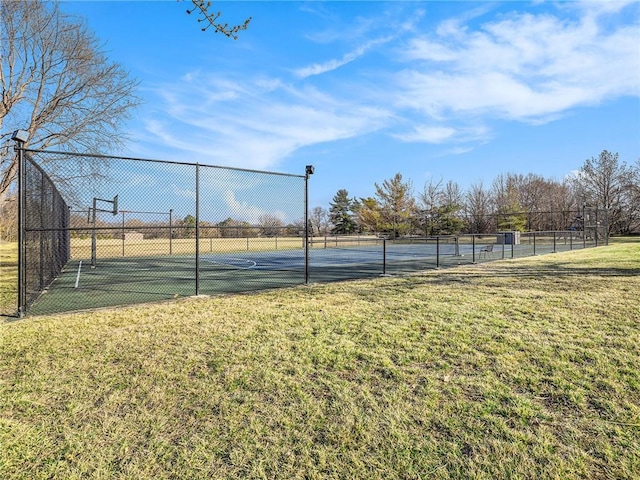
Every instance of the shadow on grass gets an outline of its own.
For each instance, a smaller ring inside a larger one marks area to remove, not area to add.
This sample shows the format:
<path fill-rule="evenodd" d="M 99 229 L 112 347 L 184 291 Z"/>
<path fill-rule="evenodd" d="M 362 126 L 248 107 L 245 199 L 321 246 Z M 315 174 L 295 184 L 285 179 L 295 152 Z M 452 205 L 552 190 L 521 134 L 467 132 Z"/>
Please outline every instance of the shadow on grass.
<path fill-rule="evenodd" d="M 476 284 L 480 281 L 498 278 L 531 279 L 540 279 L 546 277 L 551 277 L 556 279 L 565 278 L 588 277 L 635 277 L 640 276 L 640 268 L 630 268 L 605 266 L 601 267 L 576 267 L 575 263 L 564 262 L 541 265 L 525 265 L 503 264 L 499 265 L 486 263 L 472 267 L 453 268 L 427 272 L 417 275 L 413 275 L 406 278 L 407 282 L 416 286 L 425 284 L 446 285 Z"/>

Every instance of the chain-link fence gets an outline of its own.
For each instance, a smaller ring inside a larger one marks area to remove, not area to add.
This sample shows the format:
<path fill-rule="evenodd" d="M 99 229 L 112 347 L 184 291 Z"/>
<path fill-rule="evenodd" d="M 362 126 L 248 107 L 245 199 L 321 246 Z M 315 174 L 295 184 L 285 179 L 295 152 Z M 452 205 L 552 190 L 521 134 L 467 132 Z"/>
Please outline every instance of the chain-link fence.
<path fill-rule="evenodd" d="M 310 280 L 324 282 L 383 275 L 405 274 L 435 268 L 442 268 L 481 263 L 494 260 L 515 258 L 588 248 L 597 246 L 596 239 L 580 231 L 568 230 L 523 233 L 516 231 L 487 234 L 438 235 L 426 237 L 412 236 L 383 238 L 369 235 L 335 236 L 314 237 L 310 242 Z"/>
<path fill-rule="evenodd" d="M 39 296 L 60 274 L 70 258 L 69 207 L 51 179 L 46 173 L 28 154 L 22 171 L 24 186 L 22 221 L 24 227 L 21 232 L 23 236 L 24 260 L 21 277 L 24 295 L 22 307 L 32 304 Z"/>
<path fill-rule="evenodd" d="M 368 235 L 311 237 L 308 210 L 308 187 L 312 166 L 301 176 L 186 163 L 17 149 L 23 155 L 18 214 L 20 219 L 15 240 L 0 242 L 1 276 L 0 315 L 46 314 L 156 301 L 190 296 L 253 291 L 262 289 L 394 274 L 591 247 L 606 243 L 606 217 L 585 208 L 579 215 L 563 215 L 578 220 L 567 229 L 524 233 L 513 231 L 451 235 L 411 234 L 400 237 Z"/>
<path fill-rule="evenodd" d="M 24 150 L 23 185 L 23 277 L 18 279 L 18 313 L 43 313 L 94 308 L 224 292 L 237 292 L 305 283 L 305 196 L 307 175 L 291 175 L 186 163 L 29 150 Z M 262 268 L 245 253 L 260 251 L 270 269 Z"/>

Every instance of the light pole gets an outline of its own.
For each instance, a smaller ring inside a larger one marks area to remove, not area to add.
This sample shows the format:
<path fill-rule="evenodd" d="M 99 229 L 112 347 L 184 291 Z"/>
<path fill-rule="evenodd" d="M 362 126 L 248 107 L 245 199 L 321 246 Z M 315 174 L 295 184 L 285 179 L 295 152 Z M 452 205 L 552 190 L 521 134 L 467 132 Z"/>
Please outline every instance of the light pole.
<path fill-rule="evenodd" d="M 24 317 L 26 304 L 25 286 L 25 268 L 26 264 L 25 253 L 25 242 L 24 233 L 25 225 L 24 212 L 25 206 L 24 177 L 25 173 L 24 154 L 24 143 L 28 140 L 29 134 L 26 130 L 15 130 L 11 136 L 11 140 L 15 141 L 14 149 L 17 153 L 18 167 L 18 300 L 17 298 L 18 306 L 17 313 L 19 318 Z"/>
<path fill-rule="evenodd" d="M 315 170 L 312 164 L 305 167 L 305 227 L 304 231 L 305 239 L 304 244 L 305 266 L 304 268 L 305 272 L 305 285 L 308 284 L 309 278 L 309 222 L 308 189 L 308 183 L 309 177 L 313 174 Z"/>

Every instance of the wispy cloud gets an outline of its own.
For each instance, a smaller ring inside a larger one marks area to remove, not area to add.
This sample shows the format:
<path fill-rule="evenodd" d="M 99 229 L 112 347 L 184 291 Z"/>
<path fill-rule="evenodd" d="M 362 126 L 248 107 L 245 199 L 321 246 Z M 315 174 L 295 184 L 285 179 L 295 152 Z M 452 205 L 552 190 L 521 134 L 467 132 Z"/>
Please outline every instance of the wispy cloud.
<path fill-rule="evenodd" d="M 504 120 L 537 125 L 554 121 L 577 107 L 596 105 L 621 96 L 640 96 L 640 81 L 637 8 L 634 3 L 616 2 L 616 7 L 603 7 L 599 1 L 545 8 L 542 14 L 516 10 L 489 16 L 501 4 L 487 4 L 425 29 L 420 20 L 428 17 L 421 8 L 408 15 L 405 8 L 398 17 L 359 18 L 342 45 L 348 45 L 346 54 L 334 55 L 340 24 L 331 31 L 308 33 L 307 38 L 327 47 L 314 51 L 307 66 L 280 64 L 277 71 L 223 72 L 198 68 L 181 76 L 181 81 L 156 85 L 157 113 L 145 120 L 147 139 L 163 146 L 168 156 L 172 151 L 190 155 L 194 161 L 258 169 L 275 169 L 289 156 L 303 148 L 379 132 L 403 142 L 420 142 L 465 151 L 494 137 L 491 125 Z M 634 20 L 625 19 L 625 8 L 634 8 Z M 318 5 L 326 16 L 329 9 Z"/>
<path fill-rule="evenodd" d="M 393 137 L 405 142 L 437 144 L 452 144 L 487 141 L 490 137 L 490 132 L 485 126 L 479 125 L 469 127 L 461 126 L 457 127 L 434 125 L 417 125 L 407 132 L 397 133 L 392 134 Z"/>
<path fill-rule="evenodd" d="M 294 74 L 300 78 L 306 78 L 314 75 L 318 75 L 332 71 L 350 63 L 362 56 L 368 51 L 377 46 L 387 43 L 393 39 L 392 35 L 372 40 L 343 55 L 340 59 L 335 59 L 329 60 L 323 63 L 318 63 L 294 70 Z"/>
<path fill-rule="evenodd" d="M 398 106 L 414 109 L 434 118 L 460 114 L 509 119 L 528 122 L 539 122 L 552 119 L 572 108 L 597 104 L 608 98 L 623 95 L 640 95 L 640 85 L 638 71 L 638 36 L 637 25 L 625 26 L 612 30 L 599 28 L 591 12 L 589 16 L 568 20 L 550 15 L 512 14 L 498 21 L 486 22 L 477 30 L 442 28 L 436 34 L 413 38 L 408 43 L 404 58 L 408 68 L 398 74 Z"/>
<path fill-rule="evenodd" d="M 178 197 L 184 198 L 191 199 L 195 200 L 196 196 L 194 191 L 193 190 L 183 189 L 172 183 L 171 188 L 173 193 Z"/>
<path fill-rule="evenodd" d="M 290 86 L 257 92 L 252 86 L 252 80 L 244 79 L 230 87 L 229 82 L 212 81 L 206 86 L 200 84 L 202 91 L 183 87 L 176 89 L 166 85 L 160 86 L 169 116 L 163 119 L 157 118 L 149 119 L 146 123 L 147 132 L 169 148 L 191 153 L 203 162 L 260 169 L 271 168 L 297 149 L 314 144 L 350 138 L 377 130 L 389 119 L 389 112 L 381 108 L 371 107 L 330 95 L 311 88 L 300 89 Z M 230 89 L 237 93 L 238 99 L 231 102 L 224 101 L 217 91 Z M 259 84 L 280 85 L 277 80 L 270 82 L 260 77 Z"/>

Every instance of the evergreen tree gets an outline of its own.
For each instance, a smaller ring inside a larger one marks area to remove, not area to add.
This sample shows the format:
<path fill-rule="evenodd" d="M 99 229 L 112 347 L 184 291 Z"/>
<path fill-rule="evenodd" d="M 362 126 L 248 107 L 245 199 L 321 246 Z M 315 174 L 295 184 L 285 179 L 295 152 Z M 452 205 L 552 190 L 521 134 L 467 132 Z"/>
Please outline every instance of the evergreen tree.
<path fill-rule="evenodd" d="M 372 233 L 377 234 L 383 229 L 382 220 L 382 214 L 379 203 L 375 198 L 368 197 L 366 198 L 361 198 L 357 205 L 357 214 L 358 220 L 361 230 Z"/>
<path fill-rule="evenodd" d="M 358 225 L 354 217 L 355 201 L 348 196 L 348 191 L 344 189 L 340 189 L 333 198 L 333 200 L 330 204 L 329 219 L 333 227 L 330 233 L 337 234 L 351 234 L 356 232 L 358 228 Z"/>
<path fill-rule="evenodd" d="M 415 201 L 412 195 L 412 186 L 410 181 L 404 182 L 400 173 L 397 173 L 392 179 L 385 180 L 381 185 L 375 184 L 376 194 L 382 219 L 382 229 L 390 234 L 394 238 L 410 233 L 411 229 L 411 219 L 416 210 Z"/>

